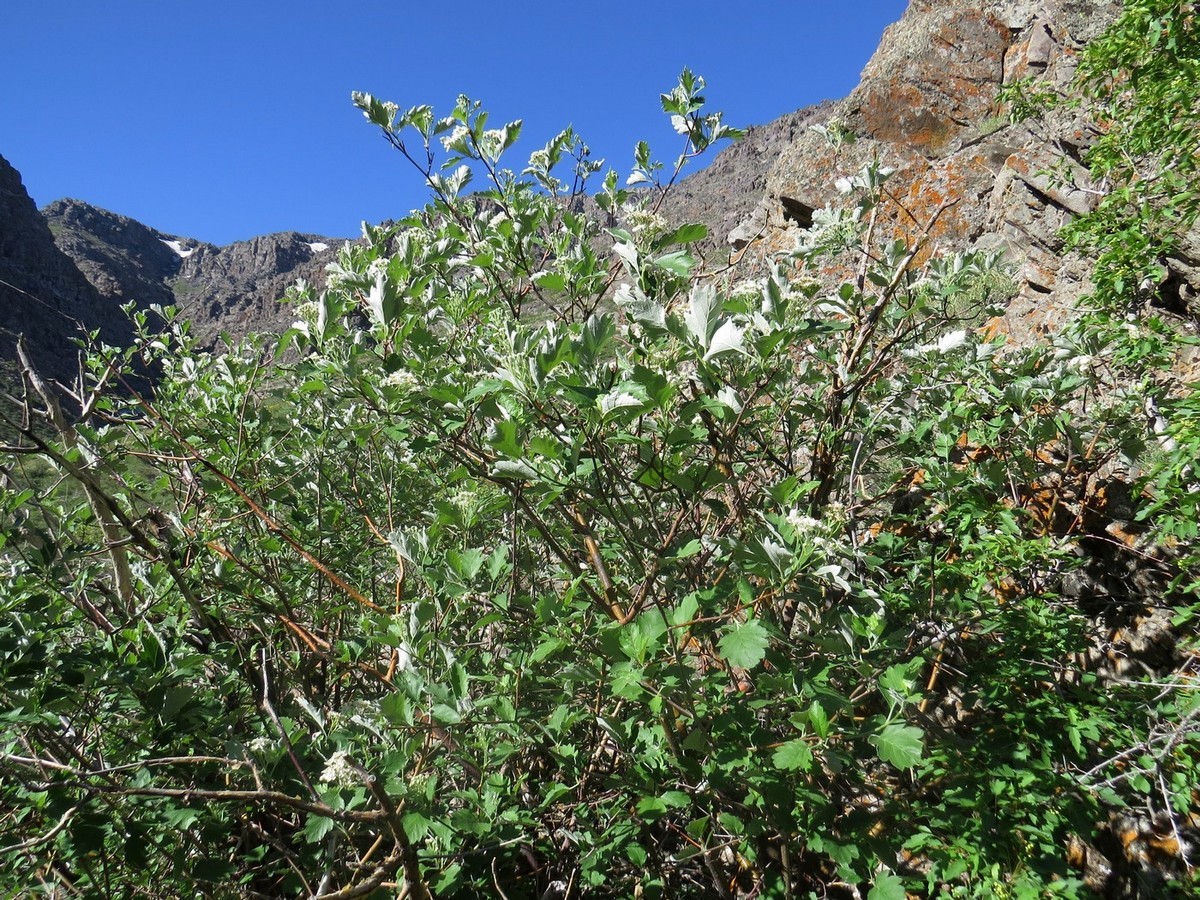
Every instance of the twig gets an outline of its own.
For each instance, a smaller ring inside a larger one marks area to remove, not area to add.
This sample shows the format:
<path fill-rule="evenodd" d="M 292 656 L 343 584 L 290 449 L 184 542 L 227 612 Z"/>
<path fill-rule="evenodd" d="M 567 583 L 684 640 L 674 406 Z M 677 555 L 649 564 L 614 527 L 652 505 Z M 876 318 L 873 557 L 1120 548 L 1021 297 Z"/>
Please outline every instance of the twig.
<path fill-rule="evenodd" d="M 14 845 L 0 848 L 0 854 L 31 850 L 51 840 L 64 829 L 71 819 L 80 809 L 83 804 L 77 804 L 65 811 L 61 818 L 49 831 L 42 835 Z"/>
<path fill-rule="evenodd" d="M 266 647 L 260 647 L 260 667 L 262 682 L 262 705 L 278 731 L 294 767 L 312 798 L 320 802 L 320 797 L 300 762 L 295 752 L 291 741 L 270 700 L 270 688 L 266 652 Z"/>

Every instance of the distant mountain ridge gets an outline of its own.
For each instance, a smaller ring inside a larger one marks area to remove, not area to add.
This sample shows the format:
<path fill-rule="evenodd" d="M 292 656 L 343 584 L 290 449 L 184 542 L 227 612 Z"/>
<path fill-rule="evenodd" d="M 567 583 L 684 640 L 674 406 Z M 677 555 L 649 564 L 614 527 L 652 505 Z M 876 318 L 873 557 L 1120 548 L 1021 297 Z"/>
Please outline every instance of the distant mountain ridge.
<path fill-rule="evenodd" d="M 225 331 L 235 339 L 253 331 L 280 332 L 292 322 L 292 311 L 279 301 L 287 288 L 302 277 L 319 283 L 344 239 L 292 232 L 262 236 L 220 247 L 156 230 L 133 219 L 74 199 L 57 200 L 39 211 L 24 186 L 19 172 L 0 156 L 0 384 L 16 391 L 16 336 L 24 335 L 34 360 L 45 376 L 68 386 L 78 378 L 78 348 L 75 341 L 85 331 L 98 331 L 101 339 L 114 346 L 129 345 L 133 336 L 132 326 L 120 306 L 131 301 L 138 307 L 176 305 L 193 324 L 194 334 L 212 346 Z"/>
<path fill-rule="evenodd" d="M 46 376 L 65 383 L 73 380 L 77 372 L 77 351 L 71 340 L 80 326 L 99 330 L 103 339 L 113 344 L 127 343 L 133 337 L 128 321 L 84 275 L 69 256 L 57 247 L 52 231 L 26 191 L 18 171 L 0 155 L 0 374 L 5 385 L 15 385 L 17 337 L 23 334 L 32 354 Z"/>
<path fill-rule="evenodd" d="M 218 246 L 159 231 L 130 218 L 69 198 L 51 203 L 41 210 L 58 246 L 105 298 L 115 305 L 126 302 L 178 306 L 185 317 L 192 320 L 197 334 L 211 344 L 223 330 L 239 337 L 251 331 L 280 331 L 292 321 L 290 309 L 278 302 L 287 287 L 300 278 L 318 281 L 345 239 L 292 232 L 284 232 Z"/>

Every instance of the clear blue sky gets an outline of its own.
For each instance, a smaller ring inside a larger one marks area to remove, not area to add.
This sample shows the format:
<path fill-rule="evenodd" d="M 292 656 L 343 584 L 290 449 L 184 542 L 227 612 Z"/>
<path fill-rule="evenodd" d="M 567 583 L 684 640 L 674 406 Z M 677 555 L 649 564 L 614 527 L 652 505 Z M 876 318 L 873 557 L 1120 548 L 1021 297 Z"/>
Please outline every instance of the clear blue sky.
<path fill-rule="evenodd" d="M 854 87 L 884 28 L 901 16 L 908 0 L 696 0 L 574 4 L 562 2 L 312 2 L 308 0 L 59 0 L 6 4 L 0 72 L 0 153 L 19 169 L 38 206 L 71 196 L 135 218 L 162 231 L 219 243 L 275 231 L 297 230 L 337 237 L 358 235 L 360 222 L 401 216 L 427 199 L 420 180 L 349 103 L 351 90 L 364 90 L 406 106 L 427 102 L 444 115 L 460 91 L 484 102 L 496 123 L 522 117 L 527 125 L 516 149 L 521 160 L 566 124 L 573 124 L 599 158 L 627 174 L 635 141 L 646 138 L 659 159 L 673 159 L 679 145 L 657 103 L 685 65 L 707 78 L 710 108 L 723 110 L 730 125 L 760 124 L 819 99 L 842 97 Z"/>

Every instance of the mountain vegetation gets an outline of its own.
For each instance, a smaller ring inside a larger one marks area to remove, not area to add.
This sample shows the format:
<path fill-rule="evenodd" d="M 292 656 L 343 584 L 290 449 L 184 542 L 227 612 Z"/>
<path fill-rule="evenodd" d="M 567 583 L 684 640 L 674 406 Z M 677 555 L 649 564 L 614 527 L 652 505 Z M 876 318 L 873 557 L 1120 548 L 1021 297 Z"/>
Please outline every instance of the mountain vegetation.
<path fill-rule="evenodd" d="M 789 247 L 764 248 L 755 228 L 740 229 L 737 248 L 761 270 L 717 266 L 708 226 L 670 218 L 672 191 L 692 160 L 740 134 L 705 106 L 703 79 L 687 70 L 661 100 L 683 150 L 663 163 L 639 143 L 631 173 L 605 172 L 571 128 L 518 159 L 519 121 L 497 126 L 466 96 L 444 115 L 355 93 L 355 105 L 432 191 L 426 209 L 341 246 L 320 287 L 302 281 L 287 292 L 295 322 L 281 337 L 251 336 L 217 352 L 173 306 L 128 304 L 133 338 L 118 346 L 92 335 L 73 399 L 45 378 L 27 341 L 15 348 L 22 393 L 5 407 L 0 542 L 0 873 L 20 893 L 58 897 L 589 897 L 806 898 L 1195 896 L 1199 828 L 1200 396 L 1190 370 L 1197 314 L 1182 264 L 1199 215 L 1200 27 L 1191 2 L 1130 0 L 1108 30 L 1088 43 L 1065 91 L 1030 73 L 1005 87 L 1005 113 L 1028 122 L 1084 116 L 1096 130 L 1073 170 L 1027 172 L 1044 193 L 1094 192 L 1061 239 L 1061 250 L 1094 260 L 1090 291 L 1058 328 L 1016 338 L 1003 322 L 1017 283 L 1002 254 L 981 247 L 946 253 L 946 222 L 961 196 L 915 208 L 849 122 L 823 119 L 809 138 L 846 163 L 823 207 L 790 206 Z"/>

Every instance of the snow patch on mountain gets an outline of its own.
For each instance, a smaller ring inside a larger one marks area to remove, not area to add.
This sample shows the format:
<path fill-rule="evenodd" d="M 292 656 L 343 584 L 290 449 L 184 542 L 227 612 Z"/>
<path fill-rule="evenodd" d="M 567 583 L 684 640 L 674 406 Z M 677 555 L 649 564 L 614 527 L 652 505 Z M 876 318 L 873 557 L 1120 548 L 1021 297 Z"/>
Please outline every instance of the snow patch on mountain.
<path fill-rule="evenodd" d="M 185 249 L 180 241 L 176 240 L 159 238 L 159 240 L 170 248 L 182 259 L 187 259 L 196 252 L 196 248 Z"/>

